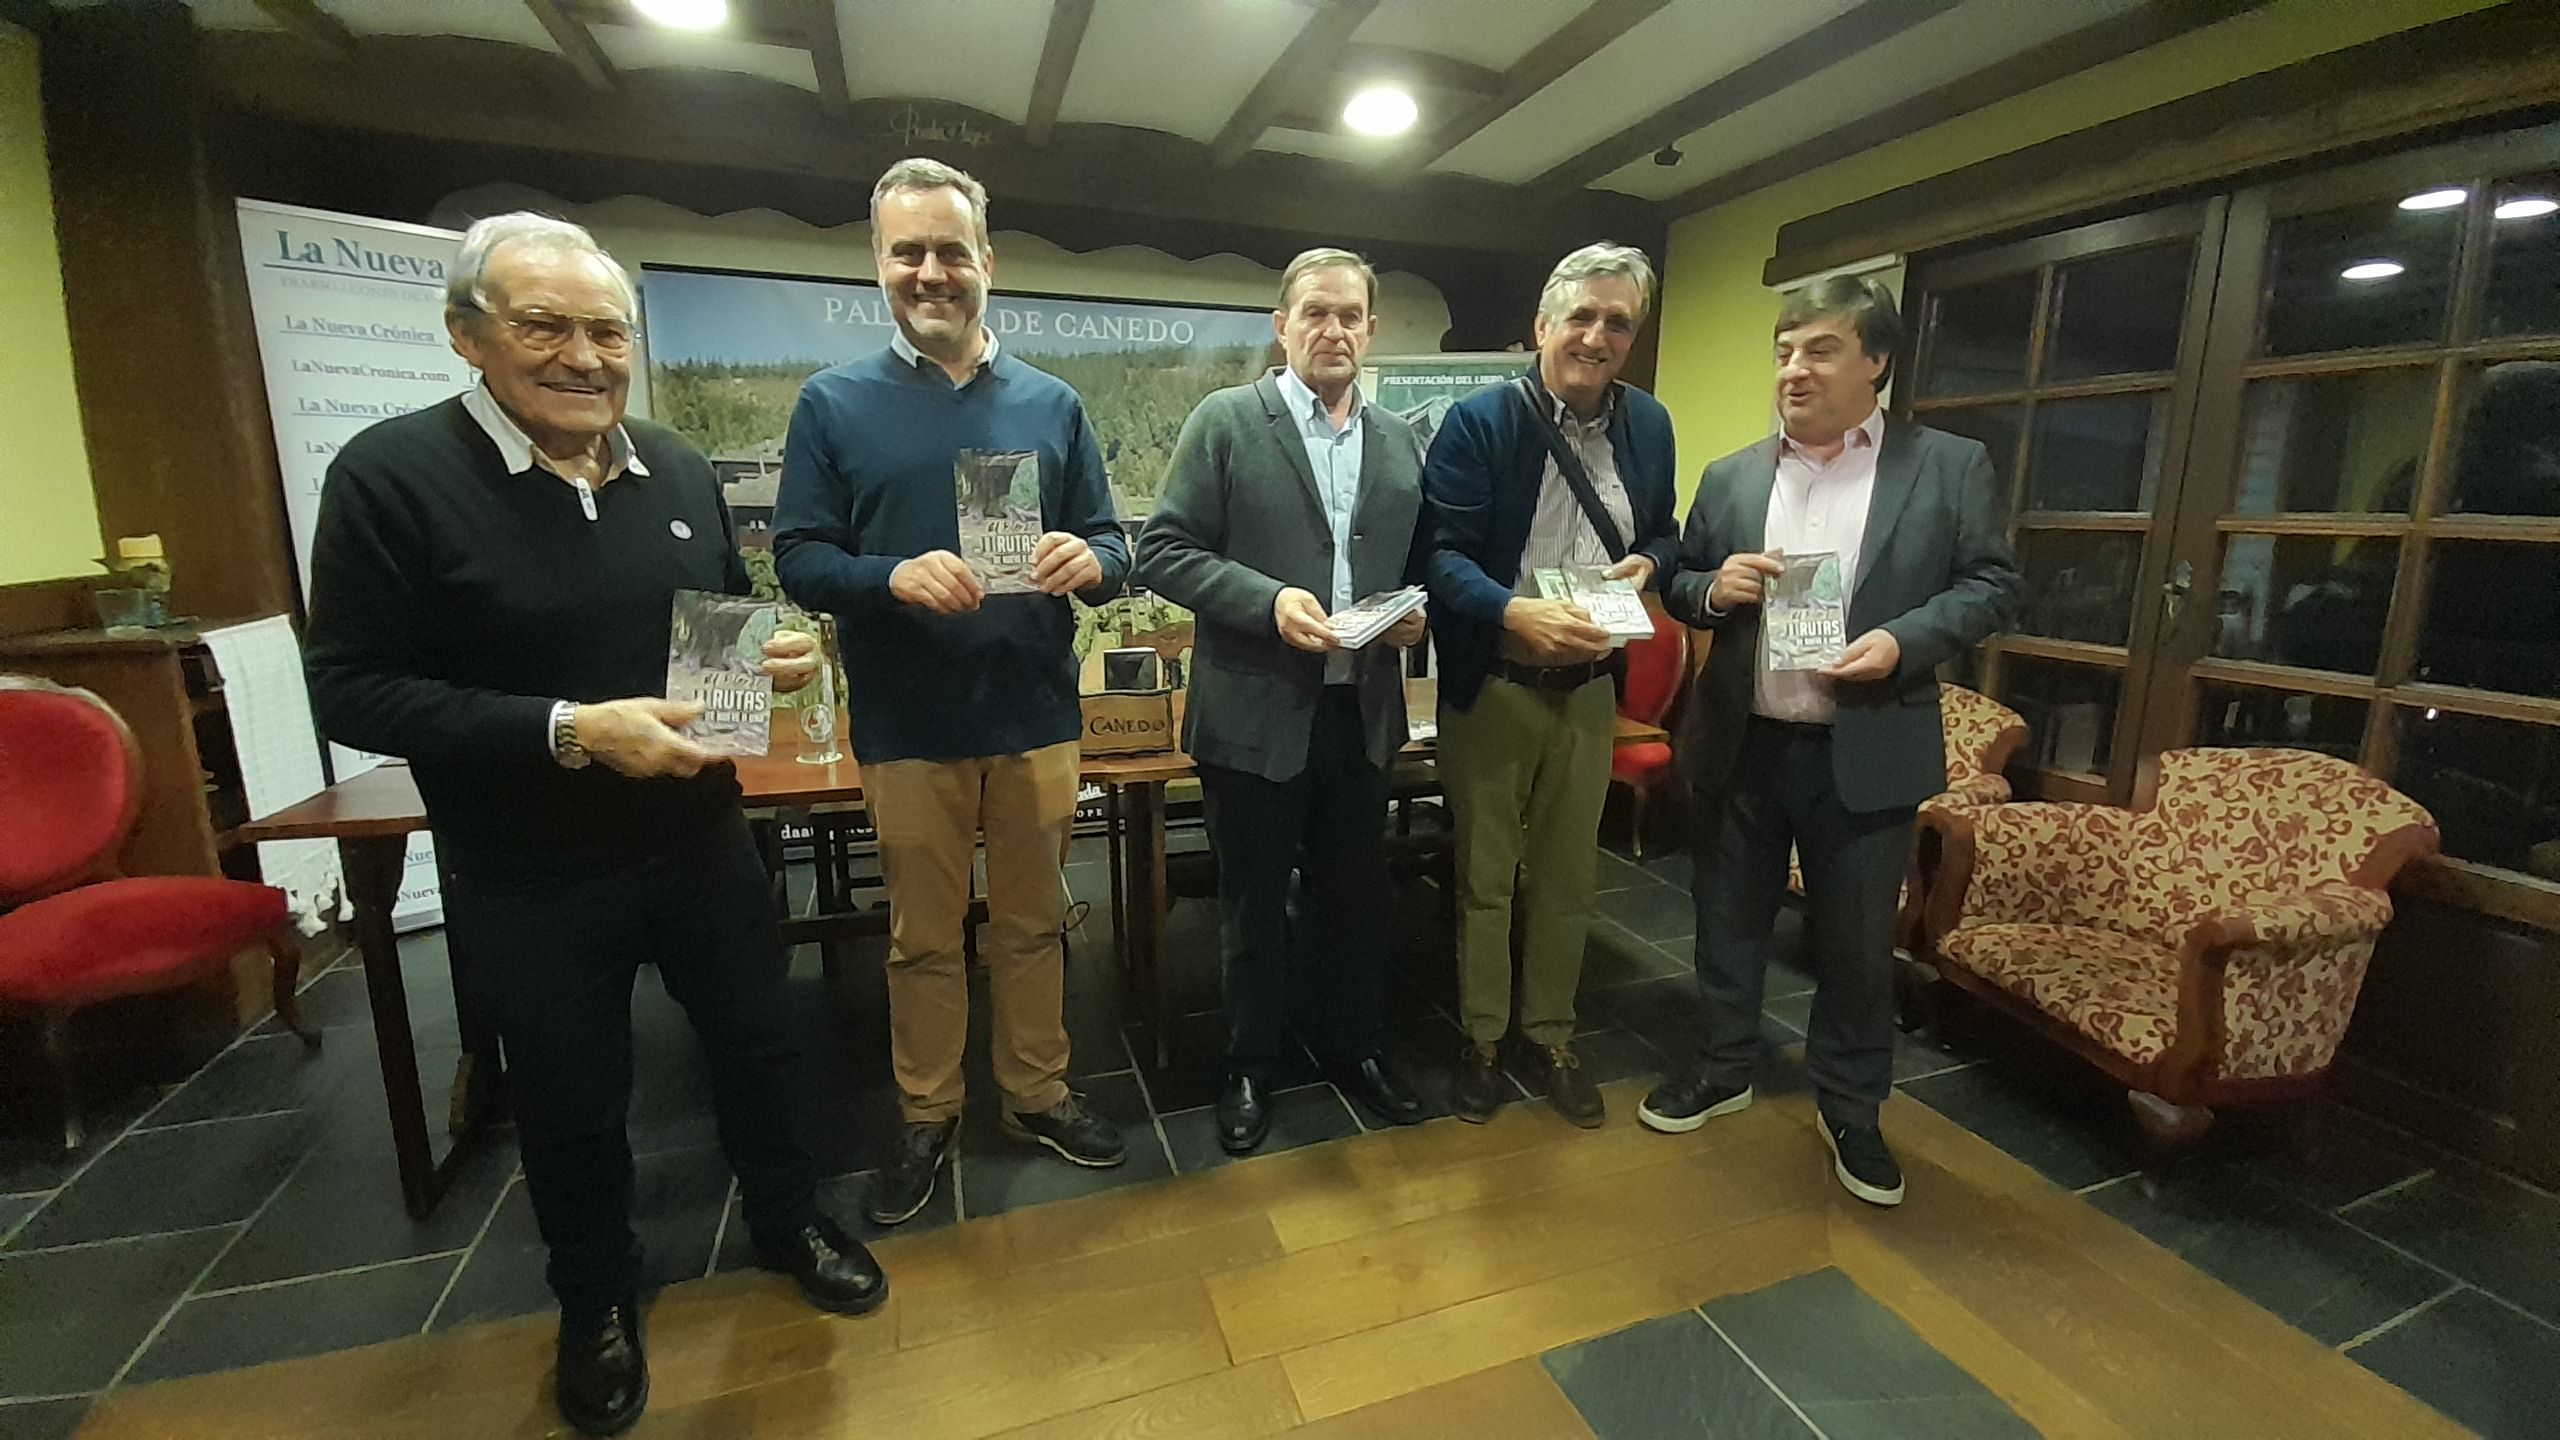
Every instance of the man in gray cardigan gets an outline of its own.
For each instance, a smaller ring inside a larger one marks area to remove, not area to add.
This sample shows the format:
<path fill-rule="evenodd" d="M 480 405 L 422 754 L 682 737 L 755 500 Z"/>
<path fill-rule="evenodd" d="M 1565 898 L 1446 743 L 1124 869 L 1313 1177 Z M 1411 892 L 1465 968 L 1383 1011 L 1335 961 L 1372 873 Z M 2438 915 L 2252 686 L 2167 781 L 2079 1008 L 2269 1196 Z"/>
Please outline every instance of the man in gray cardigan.
<path fill-rule="evenodd" d="M 1270 1129 L 1269 1085 L 1288 1044 L 1287 899 L 1292 869 L 1302 872 L 1302 950 L 1318 971 L 1306 979 L 1325 1010 L 1317 1033 L 1306 1037 L 1336 1085 L 1383 1121 L 1407 1125 L 1421 1118 L 1421 1104 L 1380 1060 L 1386 888 L 1383 846 L 1389 767 L 1408 736 L 1399 650 L 1423 638 L 1418 611 L 1356 653 L 1339 647 L 1327 619 L 1357 599 L 1400 586 L 1420 505 L 1420 447 L 1404 420 L 1363 403 L 1357 377 L 1375 328 L 1375 274 L 1358 255 L 1334 248 L 1304 252 L 1285 270 L 1274 325 L 1288 364 L 1255 382 L 1207 396 L 1184 424 L 1157 507 L 1138 544 L 1136 582 L 1195 612 L 1196 646 L 1182 740 L 1198 765 L 1219 883 L 1228 1074 L 1216 1105 L 1221 1146 L 1231 1154 L 1255 1149 Z"/>

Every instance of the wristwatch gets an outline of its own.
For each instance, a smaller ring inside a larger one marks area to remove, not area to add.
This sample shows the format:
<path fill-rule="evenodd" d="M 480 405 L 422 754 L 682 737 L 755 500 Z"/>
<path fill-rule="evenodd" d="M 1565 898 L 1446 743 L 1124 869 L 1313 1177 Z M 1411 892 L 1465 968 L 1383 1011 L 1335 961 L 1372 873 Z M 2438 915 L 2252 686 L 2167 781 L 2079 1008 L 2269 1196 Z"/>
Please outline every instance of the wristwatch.
<path fill-rule="evenodd" d="M 555 703 L 550 714 L 549 745 L 552 758 L 562 767 L 573 770 L 585 768 L 591 761 L 590 753 L 580 744 L 576 733 L 575 716 L 576 706 L 574 702 L 563 700 Z"/>

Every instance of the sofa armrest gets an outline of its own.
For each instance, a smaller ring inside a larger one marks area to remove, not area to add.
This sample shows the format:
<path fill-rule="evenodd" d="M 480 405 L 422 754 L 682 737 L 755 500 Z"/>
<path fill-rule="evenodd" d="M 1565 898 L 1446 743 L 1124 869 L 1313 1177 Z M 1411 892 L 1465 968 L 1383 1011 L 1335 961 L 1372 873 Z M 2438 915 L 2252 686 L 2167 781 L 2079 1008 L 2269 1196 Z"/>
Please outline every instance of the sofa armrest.
<path fill-rule="evenodd" d="M 1931 943 L 1961 925 L 1987 923 L 2105 924 L 2118 913 L 2127 886 L 2125 858 L 2133 821 L 2132 813 L 2112 806 L 2051 802 L 2028 802 L 2002 805 L 1941 807 L 1922 812 L 1920 822 L 1940 838 L 1941 853 L 1925 910 L 1924 936 Z"/>
<path fill-rule="evenodd" d="M 2202 917 L 2190 928 L 2187 945 L 2198 952 L 2256 946 L 2307 949 L 2376 939 L 2394 913 L 2388 892 L 2331 881 L 2296 893 L 2260 900 Z"/>
<path fill-rule="evenodd" d="M 1936 806 L 1947 805 L 1988 805 L 2008 803 L 2012 798 L 2013 791 L 2006 779 L 1997 774 L 1977 774 L 1957 781 L 1939 796 L 1926 803 Z"/>

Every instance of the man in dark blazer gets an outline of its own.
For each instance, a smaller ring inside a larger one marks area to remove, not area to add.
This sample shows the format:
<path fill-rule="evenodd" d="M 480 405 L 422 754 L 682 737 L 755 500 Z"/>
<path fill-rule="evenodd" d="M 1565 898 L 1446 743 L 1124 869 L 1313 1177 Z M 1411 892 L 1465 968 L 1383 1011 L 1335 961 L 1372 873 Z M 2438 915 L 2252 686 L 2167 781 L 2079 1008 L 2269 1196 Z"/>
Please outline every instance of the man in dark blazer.
<path fill-rule="evenodd" d="M 1694 789 L 1695 959 L 1705 1014 L 1697 1064 L 1649 1094 L 1638 1117 L 1654 1130 L 1680 1133 L 1751 1104 L 1767 953 L 1792 847 L 1801 855 L 1815 992 L 1806 1060 L 1840 1184 L 1870 1204 L 1899 1204 L 1904 1181 L 1877 1125 L 1893 1059 L 1893 926 L 1918 803 L 1946 787 L 1936 670 L 2007 625 L 2021 600 L 2021 581 L 2006 533 L 2005 497 L 1982 444 L 1884 416 L 1878 402 L 1904 338 L 1890 292 L 1864 277 L 1832 277 L 1788 299 L 1776 326 L 1778 434 L 1709 465 L 1691 507 L 1666 605 L 1675 617 L 1715 633 L 1676 736 L 1681 767 Z M 1821 670 L 1772 669 L 1761 645 L 1763 585 L 1783 568 L 1778 555 L 1837 554 L 1845 586 L 1845 653 Z"/>
<path fill-rule="evenodd" d="M 1441 667 L 1438 764 L 1455 825 L 1461 1019 L 1469 1035 L 1452 1088 L 1451 1110 L 1466 1121 L 1488 1120 L 1501 1094 L 1496 1052 L 1514 1012 L 1511 939 L 1515 895 L 1523 929 L 1518 1014 L 1528 1073 L 1567 1120 L 1594 1128 L 1606 1118 L 1602 1097 L 1573 1052 L 1574 1004 L 1596 884 L 1596 833 L 1610 774 L 1619 651 L 1579 605 L 1540 597 L 1529 576 L 1540 567 L 1595 565 L 1642 587 L 1673 570 L 1673 432 L 1662 404 L 1616 379 L 1655 300 L 1655 274 L 1640 250 L 1602 243 L 1568 254 L 1545 283 L 1532 329 L 1538 352 L 1522 379 L 1476 392 L 1452 406 L 1424 461 L 1426 517 L 1416 565 L 1429 586 Z"/>
<path fill-rule="evenodd" d="M 1288 1042 L 1286 964 L 1289 875 L 1301 871 L 1308 981 L 1325 1013 L 1311 1042 L 1331 1079 L 1382 1121 L 1412 1124 L 1422 1106 L 1381 1063 L 1386 886 L 1383 843 L 1390 766 L 1408 737 L 1399 648 L 1420 641 L 1425 623 L 1419 611 L 1355 653 L 1339 646 L 1327 617 L 1402 581 L 1420 502 L 1418 443 L 1405 421 L 1363 402 L 1359 369 L 1375 329 L 1375 274 L 1357 254 L 1322 248 L 1298 256 L 1284 273 L 1274 324 L 1288 363 L 1257 381 L 1208 395 L 1184 424 L 1156 510 L 1139 541 L 1137 582 L 1195 612 L 1196 647 L 1182 739 L 1198 765 L 1219 884 L 1229 1072 L 1216 1103 L 1220 1143 L 1231 1154 L 1257 1148 L 1270 1128 L 1269 1087 Z"/>

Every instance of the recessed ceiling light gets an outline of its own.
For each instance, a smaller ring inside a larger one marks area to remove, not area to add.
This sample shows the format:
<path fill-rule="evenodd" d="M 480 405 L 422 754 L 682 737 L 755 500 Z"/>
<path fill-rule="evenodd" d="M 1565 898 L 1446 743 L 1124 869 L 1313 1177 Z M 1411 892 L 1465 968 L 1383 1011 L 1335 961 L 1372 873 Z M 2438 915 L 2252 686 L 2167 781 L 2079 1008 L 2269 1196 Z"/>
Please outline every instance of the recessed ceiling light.
<path fill-rule="evenodd" d="M 2341 278 L 2351 281 L 2375 281 L 2389 278 L 2403 273 L 2405 267 L 2398 262 L 2389 260 L 2373 260 L 2350 265 L 2340 272 Z"/>
<path fill-rule="evenodd" d="M 1401 134 L 1410 129 L 1418 120 L 1418 106 L 1410 93 L 1398 87 L 1380 86 L 1361 91 L 1352 97 L 1343 111 L 1343 122 L 1358 133 L 1381 137 Z"/>
<path fill-rule="evenodd" d="M 729 9 L 727 0 L 633 0 L 634 7 L 644 18 L 666 27 L 690 30 L 706 30 L 715 28 L 727 22 Z"/>
<path fill-rule="evenodd" d="M 2560 211 L 2560 200 L 2538 196 L 2521 196 L 2501 202 L 2493 212 L 2497 220 L 2517 220 L 2539 218 Z"/>
<path fill-rule="evenodd" d="M 2435 189 L 2410 195 L 2398 201 L 2398 208 L 2408 211 L 2426 211 L 2450 208 L 2463 204 L 2468 198 L 2467 190 L 2457 187 Z"/>

